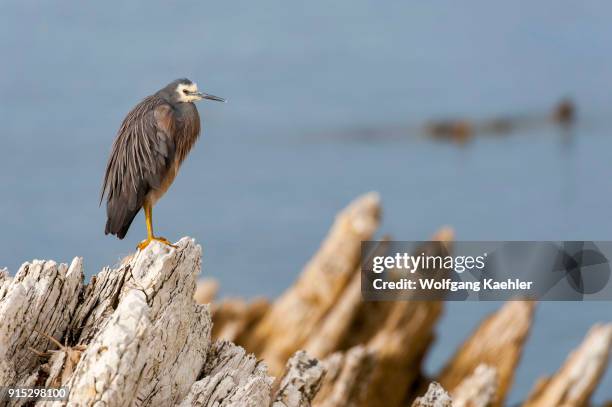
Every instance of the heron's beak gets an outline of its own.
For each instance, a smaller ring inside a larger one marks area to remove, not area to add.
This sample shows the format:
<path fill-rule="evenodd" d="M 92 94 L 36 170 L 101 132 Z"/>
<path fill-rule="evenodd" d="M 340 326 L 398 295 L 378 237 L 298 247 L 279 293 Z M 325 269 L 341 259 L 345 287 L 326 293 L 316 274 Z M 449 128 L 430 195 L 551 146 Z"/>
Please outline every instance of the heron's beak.
<path fill-rule="evenodd" d="M 216 96 L 208 94 L 201 92 L 197 92 L 197 96 L 198 96 L 203 99 L 207 99 L 211 100 L 225 103 L 226 101 L 226 99 Z"/>

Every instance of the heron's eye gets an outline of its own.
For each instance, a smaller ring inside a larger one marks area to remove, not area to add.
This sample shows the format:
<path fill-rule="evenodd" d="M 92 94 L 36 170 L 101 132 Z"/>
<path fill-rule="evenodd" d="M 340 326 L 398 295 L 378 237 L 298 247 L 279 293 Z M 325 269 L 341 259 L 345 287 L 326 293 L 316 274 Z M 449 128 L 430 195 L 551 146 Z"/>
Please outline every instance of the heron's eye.
<path fill-rule="evenodd" d="M 190 92 L 186 89 L 184 89 L 183 92 L 184 94 L 188 94 Z"/>

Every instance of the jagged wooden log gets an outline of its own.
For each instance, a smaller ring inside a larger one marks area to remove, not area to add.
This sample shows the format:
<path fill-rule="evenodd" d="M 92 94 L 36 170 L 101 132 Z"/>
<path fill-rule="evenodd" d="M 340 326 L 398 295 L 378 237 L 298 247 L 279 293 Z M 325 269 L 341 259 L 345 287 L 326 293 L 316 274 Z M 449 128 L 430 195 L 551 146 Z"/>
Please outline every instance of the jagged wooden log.
<path fill-rule="evenodd" d="M 324 369 L 317 359 L 310 358 L 305 351 L 299 351 L 288 361 L 283 375 L 280 380 L 279 384 L 274 391 L 273 399 L 274 399 L 273 407 L 309 407 L 320 387 L 324 376 Z"/>
<path fill-rule="evenodd" d="M 433 338 L 433 329 L 442 309 L 442 301 L 362 302 L 361 295 L 360 268 L 355 268 L 348 284 L 327 314 L 322 316 L 317 327 L 306 340 L 303 347 L 315 357 L 324 358 L 333 352 L 349 350 L 350 354 L 336 353 L 328 360 L 330 373 L 325 380 L 320 394 L 314 405 L 332 406 L 337 405 L 399 406 L 412 397 L 409 393 L 414 381 L 421 375 L 420 365 Z M 432 240 L 449 242 L 453 236 L 452 230 L 445 228 L 436 234 Z M 358 391 L 352 391 L 350 383 L 359 376 L 360 382 Z M 353 368 L 349 374 L 344 369 L 348 362 Z M 439 247 L 434 245 L 423 249 L 436 251 Z M 384 252 L 386 247 L 379 248 Z M 366 350 L 360 344 L 366 345 Z"/>
<path fill-rule="evenodd" d="M 494 404 L 498 385 L 498 379 L 496 369 L 484 364 L 480 364 L 475 370 L 473 374 L 462 381 L 452 393 L 453 407 L 487 407 Z"/>
<path fill-rule="evenodd" d="M 257 298 L 249 302 L 241 299 L 225 299 L 212 305 L 213 322 L 213 338 L 232 341 L 238 344 L 243 344 L 250 333 L 265 314 L 270 307 L 269 301 L 264 298 Z"/>
<path fill-rule="evenodd" d="M 210 349 L 208 359 L 202 371 L 202 378 L 192 385 L 189 392 L 179 405 L 179 407 L 240 405 L 241 401 L 248 406 L 266 406 L 270 404 L 271 398 L 270 390 L 273 380 L 267 375 L 265 365 L 252 354 L 247 354 L 244 349 L 226 341 L 216 341 Z"/>
<path fill-rule="evenodd" d="M 359 341 L 357 345 L 344 352 L 337 352 L 327 358 L 324 362 L 328 371 L 323 387 L 315 402 L 316 406 L 403 406 L 407 399 L 415 398 L 411 393 L 414 382 L 421 376 L 421 363 L 433 338 L 433 329 L 442 309 L 442 301 L 363 302 L 361 298 L 359 269 L 358 269 L 333 310 L 328 314 L 315 335 L 306 343 L 305 348 L 321 358 L 331 351 L 344 350 L 348 345 Z M 454 233 L 446 228 L 435 234 L 432 240 L 450 243 Z M 384 242 L 374 252 L 382 255 L 386 249 Z M 422 249 L 436 251 L 440 246 L 432 245 Z"/>
<path fill-rule="evenodd" d="M 49 261 L 36 260 L 22 265 L 14 277 L 10 278 L 4 272 L 2 287 L 0 294 L 0 363 L 0 385 L 26 385 L 30 374 L 38 365 L 38 356 L 29 349 L 46 349 L 48 339 L 37 332 L 43 332 L 60 339 L 66 331 L 77 306 L 83 280 L 82 263 L 81 259 L 74 259 L 70 266 Z"/>
<path fill-rule="evenodd" d="M 405 400 L 410 397 L 409 391 L 412 385 L 421 374 L 421 365 L 427 350 L 434 337 L 434 327 L 441 314 L 443 306 L 441 301 L 404 301 L 394 303 L 393 309 L 379 332 L 367 345 L 368 349 L 376 356 L 373 371 L 366 390 L 365 405 L 375 407 L 398 407 L 404 404 Z"/>
<path fill-rule="evenodd" d="M 462 345 L 443 370 L 438 379 L 442 386 L 452 392 L 466 378 L 471 375 L 477 366 L 484 363 L 496 369 L 498 376 L 498 389 L 493 406 L 501 406 L 509 389 L 526 340 L 532 323 L 535 303 L 530 301 L 509 301 L 499 310 L 482 322 L 469 339 Z"/>
<path fill-rule="evenodd" d="M 325 366 L 326 374 L 322 386 L 313 403 L 314 407 L 354 407 L 363 405 L 365 398 L 365 390 L 369 381 L 373 368 L 375 356 L 363 346 L 357 346 L 345 352 L 337 352 L 331 355 L 321 363 Z"/>
<path fill-rule="evenodd" d="M 392 304 L 384 302 L 363 302 L 361 292 L 361 274 L 359 266 L 353 273 L 347 286 L 334 306 L 324 318 L 316 332 L 316 335 L 312 335 L 304 345 L 304 349 L 314 356 L 321 359 L 338 350 L 351 348 L 367 342 L 375 335 Z M 374 255 L 382 255 L 386 249 L 386 242 L 382 242 L 374 251 Z"/>
<path fill-rule="evenodd" d="M 156 242 L 115 269 L 105 268 L 84 287 L 82 260 L 76 257 L 69 266 L 49 261 L 34 261 L 23 265 L 13 279 L 0 272 L 0 386 L 23 386 L 41 383 L 67 385 L 70 389 L 68 405 L 81 406 L 100 405 L 111 406 L 230 406 L 254 406 L 269 405 L 276 398 L 272 394 L 273 377 L 267 374 L 265 366 L 241 348 L 227 342 L 211 343 L 211 320 L 208 306 L 196 304 L 194 298 L 196 276 L 200 272 L 201 248 L 191 239 L 183 238 L 174 249 Z M 286 387 L 288 396 L 278 406 L 291 407 L 304 407 L 315 394 L 323 369 L 304 354 L 298 354 L 299 360 L 309 359 L 309 369 L 297 369 L 290 364 L 291 382 Z M 64 343 L 48 360 L 42 354 L 57 347 L 57 342 Z M 304 386 L 295 385 L 301 379 Z"/>
<path fill-rule="evenodd" d="M 606 369 L 612 344 L 612 324 L 595 325 L 586 336 L 582 343 L 567 359 L 561 368 L 554 376 L 540 380 L 525 403 L 525 407 L 563 406 L 568 407 L 576 407 L 588 405 L 589 400 Z"/>
<path fill-rule="evenodd" d="M 321 323 L 315 334 L 308 338 L 304 345 L 304 349 L 317 358 L 323 358 L 329 355 L 333 352 L 341 348 L 351 331 L 351 325 L 359 312 L 362 300 L 361 295 L 361 279 L 359 270 L 356 270 L 351 278 L 349 283 L 334 307 L 330 311 Z"/>
<path fill-rule="evenodd" d="M 388 310 L 380 316 L 381 321 L 373 336 L 367 343 L 368 350 L 375 355 L 374 368 L 366 389 L 365 406 L 400 407 L 415 396 L 410 392 L 422 373 L 421 364 L 434 338 L 434 329 L 443 309 L 443 302 L 439 300 L 423 301 L 389 301 Z M 446 252 L 452 243 L 453 235 L 452 230 L 444 228 L 433 236 L 432 241 L 445 243 L 444 245 L 434 244 L 428 244 L 416 251 L 434 255 L 441 255 L 441 250 Z"/>
<path fill-rule="evenodd" d="M 359 264 L 362 240 L 370 240 L 379 224 L 380 214 L 380 206 L 378 194 L 370 193 L 356 200 L 338 215 L 333 226 L 318 252 L 306 266 L 298 281 L 276 301 L 257 326 L 252 334 L 245 342 L 245 347 L 265 359 L 273 373 L 279 373 L 289 356 L 302 347 L 334 305 Z"/>
<path fill-rule="evenodd" d="M 453 407 L 452 400 L 450 396 L 439 383 L 434 382 L 429 385 L 428 391 L 423 396 L 416 398 L 414 402 L 412 403 L 412 407 Z"/>

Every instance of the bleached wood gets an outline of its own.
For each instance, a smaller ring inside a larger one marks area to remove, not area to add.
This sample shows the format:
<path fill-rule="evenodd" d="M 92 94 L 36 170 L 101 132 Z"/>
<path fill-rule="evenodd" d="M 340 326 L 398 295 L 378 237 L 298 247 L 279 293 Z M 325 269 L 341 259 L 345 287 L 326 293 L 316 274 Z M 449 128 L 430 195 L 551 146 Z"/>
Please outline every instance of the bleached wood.
<path fill-rule="evenodd" d="M 535 303 L 528 301 L 509 301 L 499 310 L 484 320 L 467 341 L 462 345 L 443 370 L 438 379 L 443 387 L 453 392 L 462 381 L 471 375 L 477 366 L 484 363 L 496 369 L 498 376 L 498 387 L 493 406 L 502 406 L 506 395 L 512 383 L 516 367 L 518 363 L 532 323 Z"/>
<path fill-rule="evenodd" d="M 354 407 L 363 405 L 365 393 L 373 368 L 375 357 L 363 346 L 357 346 L 345 352 L 336 352 L 321 362 L 326 372 L 321 388 L 314 400 L 313 405 L 317 407 Z"/>
<path fill-rule="evenodd" d="M 588 333 L 580 346 L 570 354 L 564 364 L 556 374 L 550 378 L 540 380 L 538 384 L 523 406 L 530 407 L 559 406 L 568 407 L 575 407 L 588 405 L 589 399 L 594 392 L 607 367 L 612 344 L 612 324 L 594 325 Z"/>
<path fill-rule="evenodd" d="M 423 396 L 416 398 L 414 402 L 412 403 L 412 407 L 453 407 L 452 400 L 450 396 L 438 382 L 432 382 L 429 386 L 428 390 Z"/>
<path fill-rule="evenodd" d="M 298 281 L 276 301 L 270 310 L 264 317 L 246 343 L 246 348 L 254 352 L 268 362 L 272 373 L 280 373 L 287 359 L 296 351 L 302 347 L 338 299 L 359 263 L 362 240 L 370 240 L 379 224 L 380 214 L 380 199 L 376 193 L 369 193 L 359 198 L 352 203 L 337 216 L 335 222 L 318 252 L 305 267 Z"/>
<path fill-rule="evenodd" d="M 249 302 L 241 299 L 228 298 L 216 303 L 212 304 L 213 322 L 213 338 L 217 340 L 228 340 L 240 345 L 242 345 L 253 329 L 270 307 L 270 302 L 264 298 L 257 298 Z"/>
<path fill-rule="evenodd" d="M 415 384 L 422 374 L 421 364 L 434 338 L 434 329 L 443 309 L 443 302 L 439 300 L 421 301 L 402 301 L 391 301 L 373 337 L 368 341 L 367 346 L 368 351 L 375 356 L 373 371 L 366 387 L 364 405 L 375 407 L 402 407 L 407 400 L 412 400 L 414 396 L 411 392 Z M 449 228 L 443 228 L 432 237 L 432 241 L 445 243 L 443 245 L 437 244 L 427 244 L 418 250 L 433 255 L 440 255 L 447 252 L 452 247 L 453 231 Z M 423 271 L 417 270 L 417 275 Z"/>
<path fill-rule="evenodd" d="M 321 324 L 315 335 L 310 336 L 304 346 L 304 348 L 315 357 L 322 358 L 328 355 L 339 348 L 341 343 L 346 340 L 346 336 L 351 334 L 350 329 L 351 324 L 362 306 L 361 287 L 361 278 L 360 271 L 356 269 L 349 283 L 334 307 L 330 311 Z"/>
<path fill-rule="evenodd" d="M 36 261 L 24 264 L 14 278 L 0 271 L 0 386 L 33 385 L 43 383 L 49 386 L 65 385 L 71 390 L 67 406 L 171 406 L 175 405 L 212 406 L 268 406 L 273 399 L 271 395 L 273 378 L 266 373 L 265 365 L 239 347 L 229 343 L 211 344 L 212 324 L 208 305 L 195 304 L 194 294 L 201 263 L 201 248 L 192 239 L 184 238 L 174 248 L 154 242 L 144 250 L 129 257 L 116 269 L 105 268 L 84 287 L 82 259 L 76 258 L 70 266 L 49 261 Z M 316 390 L 311 369 L 289 369 L 293 376 L 286 388 L 289 399 L 311 400 Z M 37 402 L 42 406 L 67 404 L 63 402 Z M 308 405 L 303 403 L 282 405 L 288 407 Z M 301 380 L 304 386 L 295 385 Z"/>
<path fill-rule="evenodd" d="M 5 294 L 9 284 L 11 280 L 9 276 L 8 269 L 4 268 L 0 268 L 0 301 L 4 296 Z"/>
<path fill-rule="evenodd" d="M 481 363 L 475 370 L 473 374 L 462 381 L 452 393 L 453 407 L 488 407 L 494 403 L 497 391 L 498 383 L 497 371 L 492 367 Z"/>
<path fill-rule="evenodd" d="M 62 337 L 69 324 L 77 306 L 83 280 L 82 263 L 81 258 L 75 258 L 69 267 L 65 264 L 58 264 L 52 261 L 35 260 L 30 263 L 24 263 L 13 278 L 3 277 L 2 293 L 0 300 L 0 385 L 9 386 L 23 385 L 38 364 L 38 357 L 29 349 L 47 349 L 48 340 L 37 332 L 44 332 L 55 337 Z"/>
<path fill-rule="evenodd" d="M 316 359 L 310 358 L 305 351 L 299 351 L 288 361 L 283 375 L 273 397 L 274 400 L 273 407 L 309 407 L 320 387 L 324 374 L 324 369 L 321 363 Z"/>
<path fill-rule="evenodd" d="M 308 407 L 312 398 L 316 392 L 323 375 L 323 369 L 317 360 L 312 359 L 304 352 L 299 352 L 291 358 L 286 367 L 286 372 L 276 390 L 272 390 L 274 379 L 268 375 L 266 365 L 251 354 L 246 353 L 244 349 L 227 341 L 217 341 L 212 346 L 209 352 L 208 359 L 202 372 L 203 378 L 195 382 L 187 395 L 177 406 L 182 407 L 266 407 L 270 406 L 279 407 Z"/>
<path fill-rule="evenodd" d="M 266 366 L 253 355 L 245 352 L 243 348 L 237 346 L 227 341 L 216 341 L 210 349 L 207 361 L 202 372 L 203 378 L 193 383 L 187 395 L 180 403 L 179 407 L 206 407 L 241 406 L 250 407 L 269 406 L 271 401 L 271 387 L 274 379 L 268 376 Z"/>
<path fill-rule="evenodd" d="M 421 365 L 424 357 L 434 337 L 434 327 L 442 312 L 443 306 L 442 301 L 401 301 L 395 303 L 386 321 L 378 333 L 367 345 L 368 350 L 373 353 L 376 357 L 371 378 L 367 386 L 365 405 L 373 407 L 401 407 L 408 396 L 411 387 L 421 374 Z"/>
<path fill-rule="evenodd" d="M 71 379 L 66 385 L 71 389 L 69 402 L 75 405 L 93 405 L 97 403 L 103 403 L 107 405 L 131 405 L 137 401 L 142 384 L 141 378 L 152 355 L 148 347 L 142 342 L 150 337 L 152 329 L 152 324 L 148 316 L 148 307 L 144 293 L 137 290 L 131 290 L 124 297 L 116 311 L 105 326 L 88 346 L 87 351 L 83 354 L 75 372 Z"/>
<path fill-rule="evenodd" d="M 271 307 L 267 301 L 226 300 L 212 305 L 216 339 L 227 338 L 247 346 L 246 350 L 228 341 L 211 342 L 211 310 L 193 300 L 202 249 L 190 239 L 182 239 L 175 250 L 155 242 L 144 251 L 125 258 L 117 268 L 105 268 L 84 287 L 82 260 L 77 258 L 69 266 L 49 261 L 34 261 L 23 265 L 15 277 L 0 269 L 0 385 L 69 385 L 72 389 L 70 405 L 219 407 L 223 406 L 324 407 L 404 407 L 428 384 L 420 366 L 433 340 L 443 305 L 441 301 L 362 302 L 358 264 L 361 240 L 370 239 L 379 223 L 380 207 L 377 195 L 368 195 L 352 203 L 338 218 L 318 253 L 307 266 L 296 284 Z M 452 393 L 454 406 L 500 406 L 509 387 L 532 321 L 534 303 L 511 301 L 481 324 L 444 368 L 439 380 Z M 528 407 L 586 405 L 607 365 L 612 338 L 612 325 L 596 326 L 554 377 L 541 381 L 528 400 Z M 416 400 L 414 406 L 451 406 L 450 396 L 440 385 L 432 382 L 426 395 Z M 210 301 L 217 286 L 207 284 L 199 301 Z M 249 353 L 255 351 L 272 363 L 277 380 L 269 374 L 264 361 Z M 452 230 L 444 229 L 431 240 L 452 241 Z M 301 347 L 324 360 L 320 363 L 300 351 Z M 53 351 L 50 359 L 37 355 Z"/>

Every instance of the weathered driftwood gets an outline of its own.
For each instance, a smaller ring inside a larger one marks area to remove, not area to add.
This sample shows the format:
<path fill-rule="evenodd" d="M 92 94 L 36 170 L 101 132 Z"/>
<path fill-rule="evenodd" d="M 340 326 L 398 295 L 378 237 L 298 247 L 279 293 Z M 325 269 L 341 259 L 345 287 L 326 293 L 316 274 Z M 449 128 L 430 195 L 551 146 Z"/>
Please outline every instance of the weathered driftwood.
<path fill-rule="evenodd" d="M 267 375 L 265 365 L 256 359 L 254 355 L 246 353 L 243 348 L 238 347 L 227 341 L 216 341 L 210 349 L 208 359 L 202 371 L 202 378 L 192 385 L 189 392 L 179 405 L 183 407 L 200 406 L 222 406 L 239 405 L 243 402 L 245 406 L 266 406 L 270 404 L 271 398 L 270 390 L 273 380 Z"/>
<path fill-rule="evenodd" d="M 368 344 L 368 349 L 376 355 L 374 366 L 364 403 L 369 406 L 393 407 L 403 405 L 404 401 L 410 397 L 409 390 L 421 373 L 421 365 L 427 350 L 433 339 L 433 331 L 436 323 L 442 311 L 442 303 L 438 301 L 425 301 L 419 302 L 406 301 L 394 303 L 393 309 L 379 332 Z"/>
<path fill-rule="evenodd" d="M 284 364 L 288 354 L 302 347 L 315 357 L 324 358 L 337 351 L 345 351 L 361 344 L 366 345 L 367 358 L 354 358 L 355 354 L 335 357 L 350 361 L 364 371 L 341 374 L 342 368 L 337 368 L 343 386 L 358 376 L 361 381 L 358 392 L 340 388 L 328 382 L 337 375 L 332 374 L 325 380 L 321 393 L 331 395 L 317 397 L 315 405 L 338 405 L 350 403 L 367 406 L 400 406 L 413 397 L 410 393 L 412 386 L 421 373 L 421 363 L 434 336 L 433 329 L 442 309 L 442 301 L 412 301 L 377 303 L 366 303 L 361 300 L 359 264 L 361 240 L 369 239 L 378 225 L 380 210 L 377 195 L 367 195 L 354 202 L 339 215 L 320 251 L 315 255 L 297 282 L 271 308 L 253 330 L 240 330 L 246 334 L 232 334 L 231 338 L 262 357 L 274 367 Z M 240 314 L 245 307 L 243 303 L 233 300 L 216 308 L 214 317 L 220 327 L 228 320 L 240 320 Z M 431 240 L 450 241 L 454 233 L 449 229 L 443 229 Z M 223 327 L 213 336 L 223 337 Z"/>
<path fill-rule="evenodd" d="M 321 366 L 301 352 L 290 364 L 288 378 L 281 395 L 272 395 L 273 378 L 267 374 L 265 366 L 241 348 L 227 342 L 211 343 L 211 315 L 207 306 L 194 303 L 195 279 L 200 270 L 201 249 L 193 240 L 185 238 L 178 243 L 176 249 L 154 243 L 114 270 L 106 268 L 84 287 L 82 261 L 77 258 L 68 266 L 49 261 L 36 261 L 24 264 L 13 279 L 0 272 L 0 386 L 21 386 L 38 384 L 65 385 L 70 388 L 69 405 L 144 406 L 265 406 L 278 398 L 277 406 L 290 407 L 306 406 L 315 393 L 323 373 Z M 65 342 L 47 361 L 44 354 Z M 297 361 L 308 360 L 305 370 Z"/>
<path fill-rule="evenodd" d="M 344 342 L 351 329 L 351 325 L 359 311 L 361 303 L 361 280 L 359 271 L 355 271 L 350 281 L 337 302 L 324 319 L 317 330 L 315 335 L 311 335 L 306 341 L 303 346 L 309 353 L 318 358 L 323 358 L 329 355 L 336 350 L 341 349 Z"/>
<path fill-rule="evenodd" d="M 5 287 L 5 283 L 8 283 L 10 280 L 8 272 L 8 269 L 4 268 L 0 268 L 0 297 L 1 299 L 4 295 L 5 291 L 3 287 Z"/>
<path fill-rule="evenodd" d="M 364 405 L 365 399 L 365 390 L 368 385 L 375 360 L 375 356 L 363 346 L 358 346 L 345 352 L 338 352 L 331 355 L 322 362 L 326 372 L 325 378 L 322 386 L 313 403 L 315 407 L 354 407 Z"/>
<path fill-rule="evenodd" d="M 438 379 L 442 386 L 453 393 L 464 379 L 471 375 L 477 366 L 484 363 L 496 369 L 498 377 L 498 389 L 493 406 L 501 406 L 510 387 L 514 376 L 515 369 L 518 363 L 532 322 L 535 303 L 527 301 L 509 301 L 501 309 L 486 319 L 460 348 L 443 370 Z"/>
<path fill-rule="evenodd" d="M 380 209 L 377 197 L 367 195 L 352 204 L 340 214 L 321 249 L 313 258 L 297 282 L 270 308 L 265 300 L 248 302 L 237 299 L 225 300 L 213 306 L 215 325 L 212 337 L 231 339 L 262 356 L 276 366 L 281 366 L 293 350 L 304 348 L 312 355 L 322 360 L 327 372 L 313 404 L 318 407 L 356 406 L 404 406 L 424 391 L 429 381 L 422 372 L 421 363 L 434 339 L 434 327 L 442 311 L 443 301 L 408 301 L 364 302 L 361 296 L 361 278 L 357 262 L 359 258 L 359 240 L 371 236 L 378 223 Z M 534 302 L 511 301 L 482 323 L 448 363 L 438 379 L 453 396 L 455 406 L 498 406 L 503 405 L 532 322 Z M 452 242 L 454 232 L 446 227 L 432 237 L 434 241 Z M 367 225 L 359 235 L 351 225 L 356 223 Z M 600 376 L 593 375 L 593 389 Z M 386 251 L 384 241 L 377 250 Z M 424 250 L 438 250 L 435 244 Z"/>
<path fill-rule="evenodd" d="M 591 329 L 582 343 L 567 359 L 559 371 L 553 377 L 541 379 L 536 385 L 524 406 L 533 407 L 556 406 L 575 407 L 587 405 L 589 400 L 606 369 L 612 344 L 612 324 L 596 325 Z"/>
<path fill-rule="evenodd" d="M 338 350 L 348 349 L 366 343 L 375 336 L 393 304 L 384 302 L 373 302 L 367 303 L 362 301 L 361 288 L 361 275 L 359 267 L 354 270 L 349 282 L 334 306 L 326 315 L 317 330 L 315 335 L 310 336 L 303 347 L 310 353 L 317 358 L 323 358 Z M 387 247 L 386 240 L 378 246 L 372 255 L 383 255 Z"/>
<path fill-rule="evenodd" d="M 495 395 L 496 385 L 496 374 L 495 369 L 485 365 L 480 365 L 472 375 L 463 382 L 452 396 L 437 382 L 430 383 L 425 395 L 416 398 L 412 404 L 412 407 L 485 407 L 490 406 Z"/>
<path fill-rule="evenodd" d="M 104 268 L 88 285 L 83 285 L 82 261 L 77 258 L 68 266 L 48 261 L 25 263 L 13 279 L 0 269 L 0 385 L 70 385 L 70 405 L 153 406 L 233 406 L 318 407 L 402 407 L 410 404 L 417 394 L 426 394 L 416 399 L 413 406 L 460 407 L 500 406 L 508 390 L 532 321 L 533 302 L 511 301 L 483 322 L 449 362 L 437 379 L 452 396 L 434 382 L 425 393 L 426 380 L 420 365 L 435 337 L 435 325 L 442 311 L 443 301 L 405 301 L 365 302 L 361 300 L 359 265 L 361 240 L 370 239 L 379 223 L 380 207 L 377 196 L 370 194 L 355 201 L 339 215 L 324 244 L 308 265 L 295 285 L 271 306 L 267 300 L 227 299 L 209 306 L 196 304 L 213 300 L 219 287 L 214 281 L 201 283 L 197 293 L 195 279 L 199 271 L 201 250 L 191 239 L 182 239 L 175 250 L 157 243 L 123 261 L 117 269 Z M 606 366 L 612 339 L 611 325 L 595 327 L 584 342 L 554 377 L 541 381 L 527 401 L 528 406 L 562 405 L 575 406 L 586 404 Z M 451 242 L 452 230 L 444 229 L 431 239 Z M 280 378 L 276 380 L 267 373 L 268 361 Z M 303 348 L 323 362 L 312 359 L 304 352 L 294 352 Z M 427 245 L 423 250 L 439 250 L 439 245 Z M 262 362 L 248 351 L 264 357 Z M 386 250 L 382 243 L 377 250 Z"/>
<path fill-rule="evenodd" d="M 477 367 L 472 375 L 463 380 L 455 389 L 452 394 L 453 402 L 453 407 L 486 407 L 494 404 L 498 385 L 498 379 L 496 369 L 488 365 L 482 364 Z"/>
<path fill-rule="evenodd" d="M 4 275 L 0 297 L 0 368 L 0 384 L 9 385 L 23 385 L 28 382 L 29 374 L 38 367 L 38 356 L 29 348 L 47 350 L 48 339 L 37 332 L 44 332 L 56 338 L 62 338 L 68 327 L 77 306 L 83 280 L 82 263 L 80 259 L 74 259 L 70 266 L 49 261 L 35 261 L 23 264 L 13 279 Z"/>
<path fill-rule="evenodd" d="M 268 311 L 265 305 L 254 306 L 239 300 L 227 300 L 213 306 L 215 326 L 212 337 L 233 340 L 260 356 L 273 366 L 282 366 L 290 354 L 302 347 L 314 356 L 322 359 L 333 353 L 365 345 L 367 358 L 346 357 L 348 361 L 367 360 L 362 367 L 366 370 L 353 374 L 364 379 L 357 394 L 351 394 L 351 401 L 365 405 L 397 406 L 414 397 L 410 392 L 414 383 L 421 375 L 421 362 L 434 337 L 433 329 L 442 309 L 442 301 L 418 302 L 363 302 L 361 298 L 359 265 L 361 241 L 371 238 L 379 223 L 380 207 L 377 195 L 368 194 L 354 202 L 340 213 L 319 252 L 315 255 L 298 280 Z M 347 394 L 330 385 L 325 379 L 321 393 L 329 391 L 341 399 Z M 431 240 L 450 241 L 453 235 L 451 229 L 442 229 Z M 333 405 L 333 401 L 318 396 L 316 403 Z M 345 374 L 348 381 L 352 375 Z M 265 313 L 261 319 L 262 309 Z"/>
<path fill-rule="evenodd" d="M 414 402 L 412 403 L 412 407 L 453 407 L 452 400 L 450 396 L 439 383 L 434 382 L 429 385 L 427 392 L 421 397 L 416 398 Z"/>
<path fill-rule="evenodd" d="M 362 302 L 360 291 L 360 275 L 357 269 L 352 280 L 342 294 L 335 307 L 330 311 L 317 331 L 306 343 L 305 348 L 318 357 L 324 357 L 332 351 L 349 350 L 331 355 L 324 362 L 328 372 L 321 391 L 315 401 L 316 405 L 334 406 L 338 405 L 373 406 L 401 406 L 414 397 L 411 393 L 415 383 L 421 375 L 421 363 L 434 336 L 433 329 L 442 309 L 442 301 Z M 450 245 L 453 235 L 452 230 L 444 228 L 431 239 L 446 242 Z M 438 250 L 439 245 L 433 245 L 423 250 Z M 375 252 L 386 251 L 384 242 Z"/>
<path fill-rule="evenodd" d="M 318 252 L 305 268 L 296 284 L 277 300 L 260 322 L 244 344 L 246 348 L 266 360 L 273 373 L 278 373 L 290 355 L 302 347 L 307 340 L 315 331 L 325 316 L 333 307 L 359 264 L 361 245 L 361 241 L 370 239 L 379 225 L 380 211 L 379 196 L 372 193 L 359 198 L 338 215 L 333 226 Z"/>
<path fill-rule="evenodd" d="M 269 300 L 262 298 L 258 298 L 248 302 L 241 299 L 225 299 L 212 305 L 213 322 L 213 338 L 227 340 L 240 344 L 246 342 L 248 337 L 256 325 L 263 317 L 270 307 Z"/>
<path fill-rule="evenodd" d="M 324 374 L 324 369 L 317 359 L 310 358 L 305 351 L 299 351 L 293 357 L 289 359 L 283 375 L 280 380 L 280 383 L 274 391 L 273 399 L 274 399 L 273 407 L 309 407 L 320 387 Z"/>
<path fill-rule="evenodd" d="M 388 302 L 383 313 L 377 315 L 383 321 L 376 330 L 374 335 L 367 343 L 368 350 L 375 355 L 375 362 L 365 398 L 365 406 L 398 407 L 403 405 L 414 397 L 411 391 L 422 374 L 422 363 L 430 346 L 434 339 L 434 329 L 443 309 L 443 302 L 438 300 L 424 301 L 408 301 L 404 300 Z M 447 228 L 443 228 L 432 237 L 432 241 L 445 242 L 444 251 L 450 245 L 453 237 L 453 231 Z M 429 244 L 421 250 L 433 255 L 440 255 L 439 251 L 443 246 L 436 244 Z M 366 307 L 372 306 L 369 302 Z"/>

